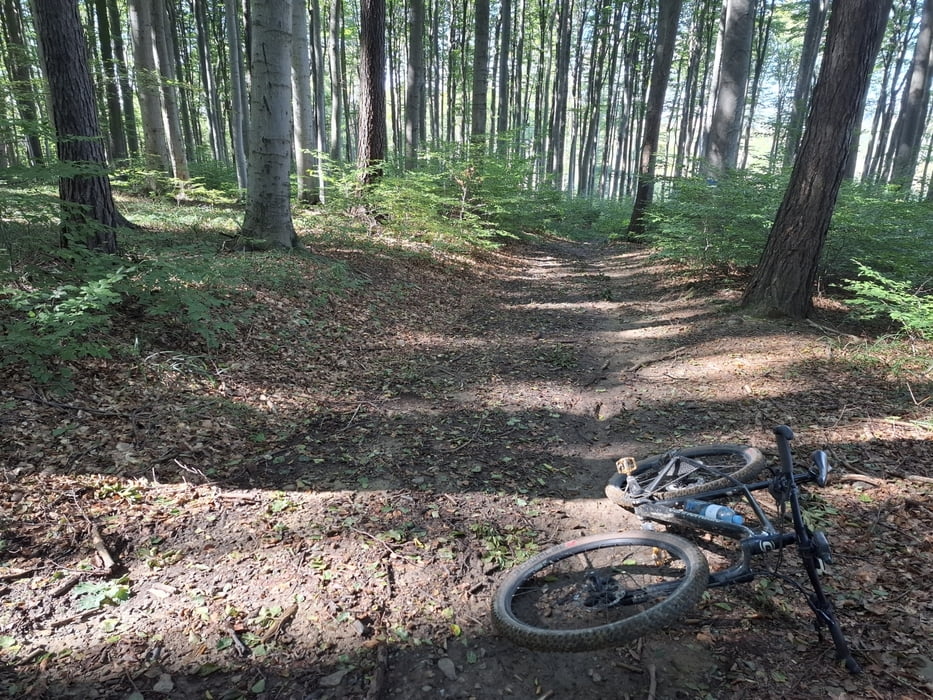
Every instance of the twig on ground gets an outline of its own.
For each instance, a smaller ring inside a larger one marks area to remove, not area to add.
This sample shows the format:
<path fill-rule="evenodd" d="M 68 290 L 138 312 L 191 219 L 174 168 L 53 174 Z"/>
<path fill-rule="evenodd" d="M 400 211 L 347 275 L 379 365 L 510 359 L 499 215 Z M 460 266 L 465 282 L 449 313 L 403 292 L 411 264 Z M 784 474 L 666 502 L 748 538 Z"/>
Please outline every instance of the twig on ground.
<path fill-rule="evenodd" d="M 269 628 L 260 638 L 261 643 L 265 643 L 277 636 L 283 626 L 294 617 L 298 610 L 298 604 L 293 604 L 285 609 L 279 617 L 271 624 Z"/>
<path fill-rule="evenodd" d="M 102 537 L 96 525 L 91 523 L 90 532 L 91 541 L 102 563 L 102 567 L 108 574 L 112 572 L 115 566 L 115 562 L 106 546 Z"/>
<path fill-rule="evenodd" d="M 656 668 L 655 664 L 648 664 L 649 682 L 649 688 L 647 698 L 649 700 L 655 700 L 657 687 Z"/>
<path fill-rule="evenodd" d="M 231 626 L 227 626 L 222 629 L 230 636 L 233 645 L 237 652 L 242 656 L 246 656 L 248 653 L 248 649 L 240 639 L 236 631 Z"/>

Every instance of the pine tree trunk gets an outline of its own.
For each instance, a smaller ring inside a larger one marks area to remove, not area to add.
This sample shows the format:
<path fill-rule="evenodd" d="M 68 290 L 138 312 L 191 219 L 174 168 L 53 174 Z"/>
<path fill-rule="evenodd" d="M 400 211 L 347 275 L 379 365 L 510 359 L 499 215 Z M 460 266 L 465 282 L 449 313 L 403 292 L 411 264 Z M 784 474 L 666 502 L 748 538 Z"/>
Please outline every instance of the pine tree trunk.
<path fill-rule="evenodd" d="M 84 241 L 89 248 L 109 253 L 117 253 L 117 227 L 128 224 L 116 210 L 107 174 L 104 147 L 99 127 L 94 90 L 88 65 L 86 46 L 79 19 L 77 0 L 41 0 L 34 5 L 36 26 L 46 71 L 59 160 L 73 171 L 72 175 L 60 177 L 59 190 L 62 206 L 61 229 L 62 244 L 67 245 L 76 240 Z"/>
<path fill-rule="evenodd" d="M 829 22 L 826 48 L 803 138 L 785 195 L 777 213 L 764 253 L 743 297 L 742 305 L 766 314 L 805 318 L 812 307 L 812 290 L 823 245 L 843 178 L 851 139 L 893 0 L 835 0 Z"/>
<path fill-rule="evenodd" d="M 360 172 L 359 178 L 362 185 L 367 186 L 373 183 L 382 175 L 387 146 L 385 80 L 385 0 L 361 0 L 360 91 L 358 146 L 357 162 Z"/>

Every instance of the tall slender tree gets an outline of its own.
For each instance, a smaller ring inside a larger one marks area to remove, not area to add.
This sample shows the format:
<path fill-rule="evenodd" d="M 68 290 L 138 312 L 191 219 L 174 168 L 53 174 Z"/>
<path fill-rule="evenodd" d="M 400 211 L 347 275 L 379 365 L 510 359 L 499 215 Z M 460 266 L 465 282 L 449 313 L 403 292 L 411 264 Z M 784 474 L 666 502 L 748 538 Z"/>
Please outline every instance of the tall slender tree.
<path fill-rule="evenodd" d="M 1 26 L 6 50 L 4 59 L 9 75 L 11 91 L 21 118 L 25 126 L 27 147 L 31 161 L 37 164 L 43 162 L 43 155 L 39 137 L 38 106 L 32 84 L 30 66 L 32 59 L 32 53 L 25 38 L 23 20 L 23 10 L 20 0 L 4 0 L 0 6 Z"/>
<path fill-rule="evenodd" d="M 844 174 L 853 131 L 891 8 L 893 0 L 834 0 L 828 26 L 826 47 L 802 141 L 783 200 L 776 215 L 763 255 L 743 297 L 743 305 L 768 314 L 805 318 L 812 308 L 812 290 L 822 250 Z"/>
<path fill-rule="evenodd" d="M 726 0 L 721 54 L 714 105 L 707 142 L 706 155 L 707 163 L 713 174 L 736 168 L 738 159 L 740 135 L 750 68 L 750 58 L 753 36 L 756 0 Z"/>
<path fill-rule="evenodd" d="M 382 175 L 386 156 L 387 140 L 385 78 L 385 0 L 361 0 L 360 29 L 360 89 L 358 151 L 357 162 L 360 172 L 360 183 L 365 186 L 372 184 Z"/>
<path fill-rule="evenodd" d="M 292 160 L 291 29 L 292 16 L 291 0 L 263 0 L 252 5 L 250 19 L 251 54 L 250 121 L 247 200 L 242 231 L 243 238 L 262 241 L 271 246 L 288 248 L 297 247 L 298 241 L 291 214 L 289 173 Z"/>
<path fill-rule="evenodd" d="M 408 8 L 409 27 L 408 44 L 408 60 L 406 82 L 405 115 L 405 151 L 407 167 L 412 168 L 416 165 L 417 152 L 423 139 L 422 128 L 424 121 L 424 87 L 425 79 L 424 56 L 424 44 L 425 14 L 424 0 L 410 0 Z"/>
<path fill-rule="evenodd" d="M 653 199 L 655 170 L 663 107 L 671 69 L 682 0 L 660 0 L 657 37 L 651 75 L 651 82 L 646 106 L 645 123 L 639 166 L 639 177 L 633 210 L 628 229 L 630 235 L 638 236 L 644 233 L 644 216 Z"/>
<path fill-rule="evenodd" d="M 490 13 L 489 0 L 475 0 L 474 17 L 474 43 L 472 80 L 471 117 L 470 128 L 471 140 L 475 146 L 481 145 L 487 132 L 487 97 L 489 66 L 489 19 Z"/>
<path fill-rule="evenodd" d="M 47 77 L 51 109 L 56 135 L 57 154 L 68 173 L 59 177 L 59 193 L 62 204 L 61 225 L 61 244 L 68 245 L 73 241 L 84 241 L 89 248 L 109 253 L 117 253 L 117 231 L 119 227 L 130 225 L 116 209 L 106 168 L 106 157 L 98 120 L 94 89 L 88 64 L 87 50 L 79 16 L 77 0 L 35 0 L 34 17 Z"/>
<path fill-rule="evenodd" d="M 921 21 L 910 69 L 907 86 L 903 93 L 899 114 L 894 129 L 891 148 L 892 152 L 892 170 L 890 180 L 909 191 L 915 172 L 920 151 L 929 99 L 931 72 L 931 51 L 933 51 L 933 0 L 925 0 L 922 7 Z"/>

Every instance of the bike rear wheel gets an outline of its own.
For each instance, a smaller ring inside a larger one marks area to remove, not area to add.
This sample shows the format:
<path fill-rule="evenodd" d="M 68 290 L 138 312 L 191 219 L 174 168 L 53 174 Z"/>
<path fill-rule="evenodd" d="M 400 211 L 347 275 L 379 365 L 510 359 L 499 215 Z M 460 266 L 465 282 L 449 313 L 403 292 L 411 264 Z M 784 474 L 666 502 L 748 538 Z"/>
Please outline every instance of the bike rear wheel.
<path fill-rule="evenodd" d="M 651 493 L 655 500 L 662 500 L 684 498 L 699 493 L 729 487 L 736 482 L 747 483 L 753 481 L 765 466 L 765 458 L 761 451 L 756 448 L 740 445 L 723 444 L 687 448 L 649 457 L 637 462 L 635 470 L 629 474 L 617 473 L 611 477 L 605 489 L 607 497 L 616 504 L 626 508 L 633 508 L 640 495 L 630 493 L 628 487 L 629 478 L 634 478 L 642 486 L 646 485 L 676 458 L 683 457 L 702 463 L 706 468 L 694 469 L 688 464 L 684 470 L 673 468 L 660 480 Z"/>
<path fill-rule="evenodd" d="M 696 605 L 707 585 L 709 576 L 708 562 L 696 545 L 680 537 L 665 533 L 636 531 L 589 536 L 550 548 L 509 572 L 496 593 L 492 608 L 493 619 L 502 635 L 522 646 L 545 651 L 588 651 L 628 642 L 679 620 Z"/>

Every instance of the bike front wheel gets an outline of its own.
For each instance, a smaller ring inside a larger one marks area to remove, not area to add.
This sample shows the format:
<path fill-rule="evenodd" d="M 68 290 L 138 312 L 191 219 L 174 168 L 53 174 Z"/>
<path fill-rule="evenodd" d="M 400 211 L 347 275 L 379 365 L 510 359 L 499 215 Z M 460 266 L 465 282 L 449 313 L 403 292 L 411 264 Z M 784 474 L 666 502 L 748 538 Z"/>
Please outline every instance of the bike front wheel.
<path fill-rule="evenodd" d="M 633 478 L 641 488 L 652 485 L 650 497 L 663 500 L 684 498 L 700 493 L 728 487 L 737 483 L 748 483 L 754 480 L 765 466 L 765 456 L 757 448 L 740 445 L 723 444 L 687 448 L 639 460 L 631 474 L 616 473 L 610 479 L 605 489 L 607 497 L 616 504 L 631 509 L 638 502 L 643 502 L 646 496 L 629 488 L 629 480 Z M 664 471 L 663 476 L 654 484 L 655 478 Z"/>
<path fill-rule="evenodd" d="M 709 563 L 696 545 L 680 537 L 665 533 L 637 531 L 589 536 L 558 545 L 545 551 L 510 571 L 497 591 L 492 604 L 493 619 L 501 634 L 513 642 L 529 648 L 548 651 L 587 651 L 625 643 L 682 619 L 698 602 L 708 583 Z"/>

